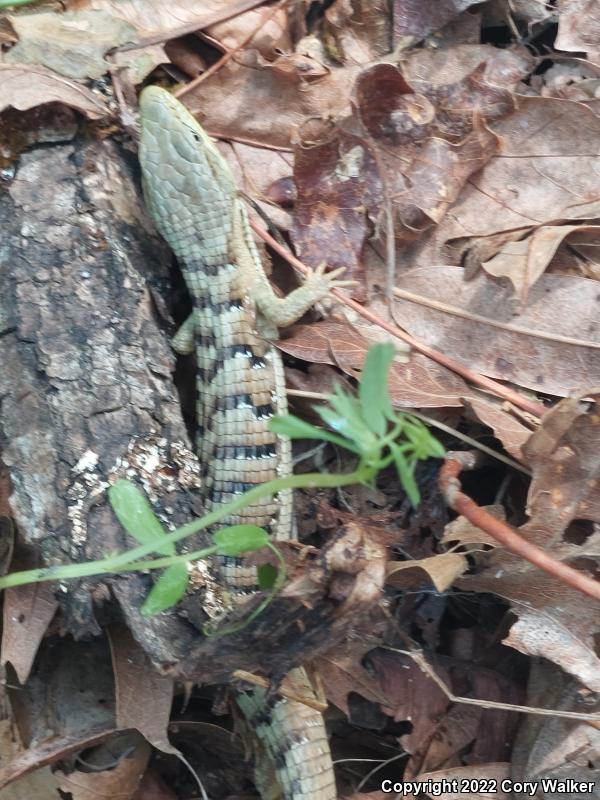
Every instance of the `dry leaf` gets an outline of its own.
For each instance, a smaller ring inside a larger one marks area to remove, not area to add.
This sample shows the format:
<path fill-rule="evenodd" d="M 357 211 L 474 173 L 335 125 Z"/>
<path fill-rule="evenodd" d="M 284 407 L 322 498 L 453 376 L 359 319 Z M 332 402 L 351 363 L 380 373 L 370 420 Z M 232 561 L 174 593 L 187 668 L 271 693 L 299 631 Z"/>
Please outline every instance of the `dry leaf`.
<path fill-rule="evenodd" d="M 7 16 L 19 37 L 19 41 L 3 56 L 6 63 L 39 65 L 67 78 L 80 79 L 99 79 L 107 72 L 109 65 L 104 56 L 111 49 L 123 43 L 137 40 L 136 30 L 121 19 L 102 11 L 79 11 L 59 13 L 41 13 Z"/>
<path fill-rule="evenodd" d="M 386 583 L 399 589 L 413 588 L 422 586 L 424 572 L 437 591 L 444 592 L 454 583 L 457 577 L 464 573 L 468 566 L 467 559 L 462 555 L 451 553 L 443 553 L 426 558 L 400 562 L 394 562 L 388 565 Z"/>
<path fill-rule="evenodd" d="M 138 730 L 155 747 L 164 752 L 179 755 L 179 751 L 169 742 L 167 730 L 171 711 L 173 691 L 173 679 L 161 676 L 151 663 L 148 657 L 136 642 L 128 628 L 114 625 L 109 630 L 111 652 L 114 665 L 118 726 L 125 729 L 132 728 Z"/>
<path fill-rule="evenodd" d="M 60 102 L 72 107 L 91 119 L 100 119 L 109 113 L 104 101 L 100 96 L 74 81 L 66 78 L 58 74 L 34 65 L 8 64 L 0 64 L 0 111 L 10 106 L 20 110 L 26 110 L 45 103 Z"/>
<path fill-rule="evenodd" d="M 60 781 L 60 790 L 68 794 L 72 800 L 130 800 L 136 792 L 146 768 L 151 755 L 151 747 L 142 739 L 130 753 L 122 757 L 116 765 L 112 764 L 108 769 L 95 768 L 90 771 L 75 770 L 67 774 L 59 770 L 55 774 Z M 110 752 L 104 755 L 110 756 Z M 85 760 L 89 763 L 89 758 Z"/>
<path fill-rule="evenodd" d="M 580 236 L 586 233 L 590 245 L 597 244 L 600 237 L 600 230 L 598 226 L 566 225 L 562 226 L 543 226 L 535 230 L 527 237 L 518 241 L 507 242 L 493 258 L 480 264 L 488 274 L 497 277 L 506 277 L 511 281 L 522 304 L 527 302 L 528 293 L 530 288 L 546 270 L 561 244 L 575 232 Z"/>
<path fill-rule="evenodd" d="M 58 607 L 54 585 L 47 583 L 36 583 L 8 589 L 4 593 L 2 643 L 1 648 L 3 665 L 10 663 L 15 671 L 20 683 L 24 684 L 27 680 L 40 644 Z"/>
<path fill-rule="evenodd" d="M 481 275 L 471 281 L 465 281 L 463 271 L 460 267 L 442 266 L 413 269 L 398 280 L 398 287 L 422 298 L 422 303 L 396 298 L 395 305 L 397 317 L 411 334 L 478 372 L 497 379 L 510 381 L 535 390 L 563 396 L 600 383 L 600 330 L 598 326 L 598 285 L 595 281 L 567 276 L 543 275 L 531 289 L 527 307 L 519 312 L 510 289 L 503 287 Z"/>

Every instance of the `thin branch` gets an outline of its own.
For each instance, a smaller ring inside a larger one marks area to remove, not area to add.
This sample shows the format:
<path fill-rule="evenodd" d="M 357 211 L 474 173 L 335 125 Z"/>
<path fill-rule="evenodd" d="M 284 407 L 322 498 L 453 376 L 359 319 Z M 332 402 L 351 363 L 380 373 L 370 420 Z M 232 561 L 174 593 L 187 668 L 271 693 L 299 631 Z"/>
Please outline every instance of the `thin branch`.
<path fill-rule="evenodd" d="M 462 491 L 459 476 L 463 468 L 472 469 L 474 464 L 474 453 L 449 452 L 439 474 L 439 486 L 448 505 L 458 513 L 502 544 L 505 549 L 521 557 L 571 587 L 591 597 L 600 600 L 600 582 L 554 558 L 546 551 L 525 539 L 506 523 L 494 517 L 478 505 Z"/>
<path fill-rule="evenodd" d="M 420 668 L 440 689 L 451 702 L 477 706 L 485 708 L 537 715 L 578 720 L 588 723 L 596 728 L 600 727 L 600 714 L 568 711 L 510 704 L 497 701 L 491 701 L 454 695 L 450 689 L 429 664 L 420 651 L 403 650 L 382 645 L 382 649 L 409 656 Z"/>
<path fill-rule="evenodd" d="M 182 97 L 206 80 L 225 65 L 229 61 L 233 58 L 235 54 L 248 44 L 263 27 L 268 22 L 283 8 L 289 4 L 290 0 L 280 0 L 270 11 L 267 15 L 263 16 L 253 30 L 234 47 L 227 52 L 209 68 L 192 81 L 186 84 L 178 91 L 173 94 L 180 100 Z"/>
<path fill-rule="evenodd" d="M 372 312 L 359 303 L 347 297 L 337 289 L 333 289 L 331 293 L 339 302 L 351 308 L 364 318 L 385 330 L 393 336 L 411 345 L 412 348 L 476 385 L 491 392 L 497 396 L 507 400 L 536 417 L 541 417 L 545 414 L 547 409 L 540 403 L 529 400 L 510 388 L 498 382 L 479 374 L 413 337 L 396 326 L 389 323 Z M 258 225 L 251 220 L 251 227 L 268 245 L 302 273 L 306 273 L 307 267 Z"/>

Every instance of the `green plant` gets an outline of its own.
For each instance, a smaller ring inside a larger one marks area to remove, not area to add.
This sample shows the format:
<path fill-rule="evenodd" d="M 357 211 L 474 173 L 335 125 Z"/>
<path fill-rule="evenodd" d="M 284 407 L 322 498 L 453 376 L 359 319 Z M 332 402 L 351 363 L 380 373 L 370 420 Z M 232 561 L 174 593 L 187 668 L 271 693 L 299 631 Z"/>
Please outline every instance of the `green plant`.
<path fill-rule="evenodd" d="M 419 492 L 413 475 L 418 461 L 430 457 L 444 457 L 444 449 L 421 421 L 402 412 L 394 412 L 387 387 L 389 370 L 394 356 L 392 344 L 378 344 L 369 349 L 356 397 L 338 386 L 327 403 L 316 410 L 330 430 L 315 426 L 292 415 L 272 419 L 271 427 L 276 432 L 289 437 L 324 440 L 348 450 L 357 456 L 357 464 L 353 472 L 341 474 L 310 473 L 279 478 L 255 487 L 228 504 L 171 532 L 166 532 L 142 492 L 131 482 L 121 479 L 109 488 L 108 497 L 118 519 L 130 535 L 139 543 L 137 547 L 94 561 L 17 572 L 0 577 L 0 589 L 39 581 L 65 580 L 99 574 L 164 569 L 145 601 L 143 610 L 147 615 L 169 608 L 180 600 L 187 587 L 187 562 L 216 555 L 237 556 L 266 546 L 271 548 L 279 559 L 279 574 L 269 579 L 267 570 L 261 576 L 261 588 L 270 587 L 272 594 L 277 591 L 285 576 L 281 555 L 271 544 L 265 531 L 255 525 L 235 525 L 217 530 L 212 537 L 212 545 L 196 551 L 177 555 L 174 544 L 215 524 L 262 498 L 290 488 L 334 488 L 359 483 L 372 484 L 379 471 L 394 463 L 401 483 L 414 506 L 419 502 Z M 162 557 L 145 559 L 152 552 Z M 255 613 L 265 607 L 263 602 Z"/>

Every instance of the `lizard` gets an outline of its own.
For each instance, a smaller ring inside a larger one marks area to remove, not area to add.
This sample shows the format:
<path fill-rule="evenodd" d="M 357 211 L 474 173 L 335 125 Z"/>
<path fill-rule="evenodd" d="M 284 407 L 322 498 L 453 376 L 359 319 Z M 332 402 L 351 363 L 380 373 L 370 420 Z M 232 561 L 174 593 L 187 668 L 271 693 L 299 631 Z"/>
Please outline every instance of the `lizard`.
<path fill-rule="evenodd" d="M 174 346 L 180 353 L 195 350 L 197 365 L 197 452 L 203 474 L 203 501 L 207 511 L 217 508 L 256 484 L 291 473 L 291 441 L 268 430 L 269 418 L 287 411 L 283 365 L 278 351 L 271 343 L 279 328 L 293 323 L 332 288 L 352 284 L 338 279 L 344 268 L 326 273 L 324 265 L 309 272 L 302 285 L 282 299 L 276 295 L 266 275 L 230 167 L 194 116 L 167 89 L 148 85 L 139 96 L 141 129 L 139 153 L 145 202 L 157 228 L 178 259 L 194 308 L 174 338 Z M 268 700 L 263 688 L 237 694 L 236 702 L 255 738 L 255 780 L 264 800 L 335 800 L 337 796 L 328 740 L 321 712 L 290 699 Z M 251 523 L 265 528 L 276 541 L 294 538 L 291 489 L 252 505 L 221 524 Z M 239 559 L 225 558 L 220 565 L 220 581 L 241 599 L 257 589 L 256 570 Z M 284 681 L 306 693 L 310 686 L 303 669 L 295 668 Z"/>

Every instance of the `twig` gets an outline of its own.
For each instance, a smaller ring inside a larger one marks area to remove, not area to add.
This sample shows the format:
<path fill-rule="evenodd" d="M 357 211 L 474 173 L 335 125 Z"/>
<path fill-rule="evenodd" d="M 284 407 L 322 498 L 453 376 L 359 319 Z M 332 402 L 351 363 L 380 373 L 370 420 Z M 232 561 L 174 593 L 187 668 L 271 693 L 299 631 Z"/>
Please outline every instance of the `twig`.
<path fill-rule="evenodd" d="M 510 402 L 537 417 L 541 417 L 545 414 L 547 409 L 540 403 L 529 400 L 513 390 L 464 366 L 451 358 L 409 335 L 398 327 L 387 322 L 357 302 L 347 297 L 338 290 L 334 289 L 330 292 L 341 303 L 351 308 L 364 318 L 385 330 L 393 336 L 406 342 L 415 350 L 428 357 L 474 384 Z M 258 225 L 251 220 L 251 227 L 270 247 L 303 273 L 307 272 L 307 267 Z"/>
<path fill-rule="evenodd" d="M 179 99 L 185 95 L 220 69 L 238 52 L 253 39 L 256 34 L 260 31 L 262 27 L 274 17 L 279 10 L 289 4 L 290 0 L 280 0 L 271 10 L 267 15 L 263 16 L 253 30 L 233 48 L 228 51 L 209 68 L 192 81 L 186 84 L 178 91 L 173 94 Z"/>
<path fill-rule="evenodd" d="M 554 558 L 546 551 L 525 539 L 506 523 L 492 516 L 461 491 L 459 476 L 463 468 L 472 469 L 474 462 L 474 453 L 449 452 L 439 474 L 439 485 L 446 502 L 452 509 L 498 541 L 509 551 L 521 557 L 566 584 L 587 595 L 600 600 L 600 582 Z"/>
<path fill-rule="evenodd" d="M 525 706 L 466 697 L 454 695 L 450 689 L 429 664 L 421 652 L 409 650 L 403 650 L 382 645 L 383 649 L 396 653 L 409 656 L 427 676 L 431 678 L 449 700 L 453 702 L 486 708 L 510 711 L 545 716 L 578 720 L 586 722 L 597 728 L 600 721 L 600 714 L 566 711 L 555 709 L 547 709 L 530 706 Z"/>
<path fill-rule="evenodd" d="M 400 299 L 427 307 L 444 313 L 508 332 L 575 346 L 586 347 L 593 349 L 600 349 L 600 344 L 591 341 L 538 330 L 534 330 L 521 326 L 495 320 L 469 311 L 450 304 L 445 303 L 395 287 L 392 293 Z"/>

